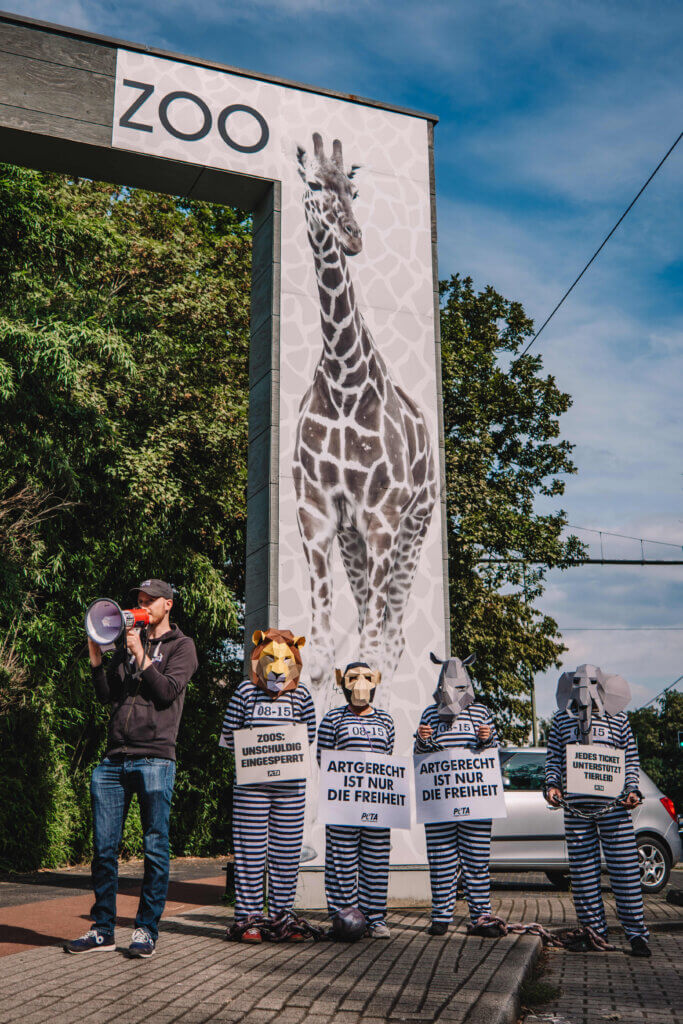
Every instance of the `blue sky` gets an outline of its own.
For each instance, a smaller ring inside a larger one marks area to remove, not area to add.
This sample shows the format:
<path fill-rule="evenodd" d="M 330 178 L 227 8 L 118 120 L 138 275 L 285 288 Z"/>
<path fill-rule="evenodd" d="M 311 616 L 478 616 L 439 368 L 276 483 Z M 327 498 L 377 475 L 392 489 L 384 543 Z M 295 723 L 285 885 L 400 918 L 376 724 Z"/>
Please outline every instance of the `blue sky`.
<path fill-rule="evenodd" d="M 170 0 L 146 0 L 145 4 L 105 0 L 14 0 L 10 9 L 23 14 L 437 114 L 436 155 L 441 277 L 459 270 L 519 301 L 540 324 L 681 130 L 683 5 L 675 0 L 546 0 L 402 2 L 398 0 L 357 0 L 353 5 L 329 0 L 204 0 L 200 5 Z M 683 281 L 682 142 L 537 344 L 547 368 L 575 401 L 562 423 L 564 436 L 574 443 L 579 475 L 569 478 L 562 504 L 571 524 L 683 544 L 682 478 Z M 543 606 L 566 630 L 566 667 L 588 659 L 628 677 L 637 706 L 683 672 L 683 616 L 683 568 L 594 568 L 551 574 Z M 553 708 L 556 671 L 537 679 L 539 710 L 546 715 Z M 639 545 L 614 539 L 605 541 L 608 556 L 638 557 Z M 682 550 L 651 547 L 647 554 L 683 558 Z M 640 627 L 615 632 L 613 626 Z"/>

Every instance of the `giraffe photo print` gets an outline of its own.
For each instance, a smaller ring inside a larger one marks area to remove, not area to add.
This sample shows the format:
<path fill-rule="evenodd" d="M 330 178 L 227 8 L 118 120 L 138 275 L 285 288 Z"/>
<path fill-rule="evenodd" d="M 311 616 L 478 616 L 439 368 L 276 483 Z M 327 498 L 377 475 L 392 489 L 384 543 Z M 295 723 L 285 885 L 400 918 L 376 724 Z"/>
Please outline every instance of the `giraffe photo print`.
<path fill-rule="evenodd" d="M 340 699 L 334 669 L 362 659 L 383 674 L 375 703 L 391 712 L 396 726 L 396 754 L 409 754 L 418 717 L 434 690 L 437 674 L 429 660 L 429 650 L 445 650 L 447 632 L 439 459 L 437 359 L 430 189 L 429 122 L 424 118 L 277 83 L 124 50 L 118 50 L 113 146 L 282 182 L 279 403 L 279 623 L 262 623 L 262 628 L 280 626 L 307 637 L 301 680 L 311 688 L 319 718 Z M 414 827 L 392 838 L 393 864 L 425 863 L 423 828 Z M 314 824 L 315 779 L 309 791 L 307 842 L 322 863 L 323 827 Z"/>

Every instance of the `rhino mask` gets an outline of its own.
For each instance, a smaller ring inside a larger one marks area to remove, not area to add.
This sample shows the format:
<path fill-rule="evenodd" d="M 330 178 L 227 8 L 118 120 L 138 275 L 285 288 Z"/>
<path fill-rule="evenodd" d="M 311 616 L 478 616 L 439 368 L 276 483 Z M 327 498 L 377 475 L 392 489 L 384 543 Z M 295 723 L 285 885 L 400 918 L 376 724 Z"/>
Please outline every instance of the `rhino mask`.
<path fill-rule="evenodd" d="M 615 716 L 625 709 L 631 698 L 630 687 L 627 681 L 618 675 L 609 675 L 596 666 L 585 664 L 580 666 L 573 672 L 564 672 L 559 679 L 556 696 L 558 708 L 577 721 L 581 744 L 588 744 L 590 740 L 592 719 L 593 715 Z"/>
<path fill-rule="evenodd" d="M 438 710 L 439 718 L 452 719 L 456 717 L 470 704 L 474 702 L 475 696 L 472 682 L 466 667 L 475 661 L 475 655 L 471 654 L 463 660 L 457 658 L 441 659 L 430 652 L 430 658 L 433 663 L 442 665 L 434 697 Z"/>

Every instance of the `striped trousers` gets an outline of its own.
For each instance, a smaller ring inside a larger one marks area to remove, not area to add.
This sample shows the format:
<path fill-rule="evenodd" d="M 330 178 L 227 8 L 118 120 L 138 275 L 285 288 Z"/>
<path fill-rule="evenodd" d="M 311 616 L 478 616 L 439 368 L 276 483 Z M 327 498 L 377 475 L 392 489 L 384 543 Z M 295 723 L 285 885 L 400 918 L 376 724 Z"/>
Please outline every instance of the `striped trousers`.
<path fill-rule="evenodd" d="M 471 921 L 473 925 L 482 914 L 491 912 L 489 867 L 491 834 L 491 820 L 453 822 L 425 824 L 432 899 L 432 920 L 447 922 L 452 920 L 457 891 L 457 875 L 460 868 Z"/>
<path fill-rule="evenodd" d="M 325 886 L 329 916 L 348 906 L 359 907 L 370 924 L 384 922 L 386 917 L 390 850 L 390 829 L 326 825 Z"/>
<path fill-rule="evenodd" d="M 291 909 L 295 897 L 302 842 L 306 791 L 304 782 L 293 781 L 278 783 L 234 787 L 232 832 L 233 836 L 235 896 L 235 920 L 240 921 L 252 914 L 262 914 L 264 910 L 264 872 L 267 866 L 268 888 L 268 908 L 271 915 Z"/>
<path fill-rule="evenodd" d="M 602 846 L 619 919 L 629 940 L 636 936 L 649 937 L 645 922 L 636 842 L 631 816 L 625 808 L 618 808 L 595 821 L 581 819 L 565 811 L 565 828 L 574 904 L 579 922 L 583 926 L 589 926 L 603 936 L 607 936 L 607 925 L 601 890 L 600 842 Z"/>

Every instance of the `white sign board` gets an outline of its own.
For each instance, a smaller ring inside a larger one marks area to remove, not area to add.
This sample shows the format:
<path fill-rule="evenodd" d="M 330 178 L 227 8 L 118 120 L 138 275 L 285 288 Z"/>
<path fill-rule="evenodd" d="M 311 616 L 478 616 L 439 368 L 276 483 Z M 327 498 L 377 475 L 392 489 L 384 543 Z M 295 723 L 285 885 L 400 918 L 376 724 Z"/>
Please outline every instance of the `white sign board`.
<path fill-rule="evenodd" d="M 479 754 L 466 750 L 451 749 L 414 757 L 417 823 L 439 823 L 463 820 L 480 820 L 507 817 L 498 750 Z"/>
<path fill-rule="evenodd" d="M 309 749 L 307 727 L 304 723 L 295 725 L 279 725 L 248 729 L 236 730 L 234 734 L 236 781 L 238 785 L 306 779 L 308 773 L 309 761 Z"/>
<path fill-rule="evenodd" d="M 623 790 L 625 782 L 625 754 L 623 750 L 602 745 L 580 745 L 568 744 L 566 748 L 567 768 L 567 794 L 586 795 L 615 798 L 619 796 Z"/>
<path fill-rule="evenodd" d="M 410 796 L 410 772 L 408 759 L 369 751 L 343 751 L 323 750 L 321 756 L 320 787 L 318 811 L 318 821 L 327 824 L 384 828 L 410 829 L 411 825 Z"/>

